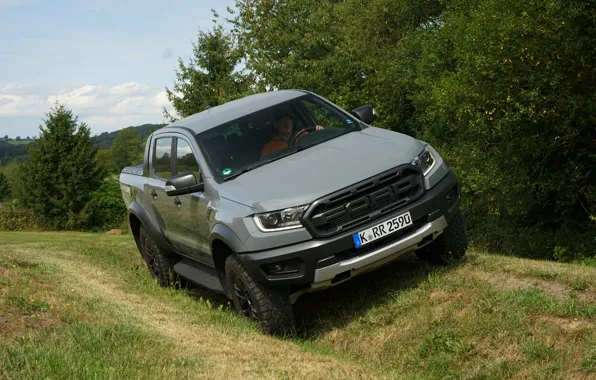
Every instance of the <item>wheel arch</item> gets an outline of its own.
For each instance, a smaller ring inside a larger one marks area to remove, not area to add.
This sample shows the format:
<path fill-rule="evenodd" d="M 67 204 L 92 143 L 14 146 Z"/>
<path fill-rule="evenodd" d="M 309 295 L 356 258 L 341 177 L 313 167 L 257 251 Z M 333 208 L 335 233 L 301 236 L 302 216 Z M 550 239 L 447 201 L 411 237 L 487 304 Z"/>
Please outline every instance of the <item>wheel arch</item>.
<path fill-rule="evenodd" d="M 174 252 L 159 229 L 153 222 L 150 216 L 140 204 L 136 202 L 132 202 L 128 209 L 128 219 L 131 230 L 132 233 L 138 248 L 140 249 L 140 230 L 141 226 L 145 227 L 162 252 L 167 253 Z"/>
<path fill-rule="evenodd" d="M 210 238 L 210 245 L 213 261 L 220 280 L 227 294 L 227 283 L 225 277 L 226 276 L 225 265 L 227 258 L 234 253 L 241 253 L 246 251 L 246 249 L 235 233 L 228 227 L 222 224 L 216 224 L 212 230 Z"/>

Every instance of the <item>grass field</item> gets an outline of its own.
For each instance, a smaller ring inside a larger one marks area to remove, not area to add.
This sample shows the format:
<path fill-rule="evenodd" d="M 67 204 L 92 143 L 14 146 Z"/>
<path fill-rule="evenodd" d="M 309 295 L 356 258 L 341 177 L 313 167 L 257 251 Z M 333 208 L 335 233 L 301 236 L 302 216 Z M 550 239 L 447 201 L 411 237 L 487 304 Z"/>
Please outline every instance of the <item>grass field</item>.
<path fill-rule="evenodd" d="M 303 296 L 295 306 L 300 328 L 299 336 L 282 340 L 261 335 L 255 326 L 232 314 L 225 299 L 199 289 L 179 290 L 160 288 L 149 276 L 130 236 L 74 233 L 25 233 L 0 233 L 0 316 L 7 321 L 0 324 L 0 379 L 71 378 L 360 378 L 573 379 L 596 378 L 596 268 L 518 259 L 474 253 L 457 266 L 446 268 L 432 267 L 409 256 L 388 267 L 328 291 Z"/>

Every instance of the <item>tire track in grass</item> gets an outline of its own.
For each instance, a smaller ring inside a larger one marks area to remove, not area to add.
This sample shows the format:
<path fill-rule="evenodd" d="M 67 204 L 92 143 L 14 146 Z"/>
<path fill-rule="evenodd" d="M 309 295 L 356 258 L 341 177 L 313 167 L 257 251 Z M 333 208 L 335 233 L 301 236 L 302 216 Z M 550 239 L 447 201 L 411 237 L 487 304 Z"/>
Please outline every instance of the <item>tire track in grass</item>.
<path fill-rule="evenodd" d="M 36 259 L 59 268 L 70 282 L 75 283 L 81 296 L 100 297 L 114 304 L 114 317 L 133 321 L 177 344 L 184 355 L 197 355 L 206 360 L 206 371 L 195 374 L 201 378 L 278 378 L 282 377 L 299 378 L 379 378 L 384 377 L 373 369 L 327 354 L 319 354 L 305 351 L 291 341 L 285 341 L 251 332 L 247 333 L 232 331 L 227 335 L 217 328 L 206 323 L 192 323 L 184 311 L 174 306 L 152 298 L 122 291 L 118 287 L 125 284 L 117 277 L 109 274 L 94 266 L 84 262 L 85 258 L 68 252 L 45 251 L 41 252 L 32 249 L 23 250 L 22 254 L 31 257 L 33 252 Z"/>

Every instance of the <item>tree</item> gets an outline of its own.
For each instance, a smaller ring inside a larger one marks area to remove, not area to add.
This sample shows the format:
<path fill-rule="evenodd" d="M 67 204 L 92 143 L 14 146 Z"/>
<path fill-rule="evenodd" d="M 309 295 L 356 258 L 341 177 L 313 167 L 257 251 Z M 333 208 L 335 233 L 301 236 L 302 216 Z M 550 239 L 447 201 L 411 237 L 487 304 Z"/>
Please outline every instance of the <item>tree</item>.
<path fill-rule="evenodd" d="M 225 31 L 221 25 L 215 25 L 212 30 L 205 32 L 199 31 L 196 43 L 193 41 L 193 56 L 186 65 L 180 57 L 176 73 L 176 77 L 172 91 L 166 87 L 166 94 L 178 115 L 183 118 L 205 110 L 207 105 L 216 106 L 243 96 L 249 92 L 249 81 L 248 76 L 240 72 L 235 72 L 235 68 L 240 61 L 241 56 L 236 48 L 232 36 Z M 176 121 L 175 117 L 164 108 L 164 116 L 171 121 Z"/>
<path fill-rule="evenodd" d="M 4 173 L 0 172 L 0 202 L 1 202 L 7 198 L 10 194 L 10 189 L 7 176 Z"/>
<path fill-rule="evenodd" d="M 287 0 L 273 1 L 236 0 L 238 12 L 232 21 L 240 48 L 246 56 L 246 64 L 257 79 L 262 88 L 274 89 L 295 88 L 309 90 L 328 98 L 337 104 L 349 110 L 364 104 L 374 104 L 379 116 L 375 125 L 414 134 L 412 119 L 414 112 L 410 98 L 416 87 L 415 79 L 412 74 L 416 56 L 420 56 L 420 46 L 410 44 L 409 36 L 439 16 L 444 6 L 440 0 L 355 0 L 351 1 L 329 0 Z"/>
<path fill-rule="evenodd" d="M 130 165 L 139 163 L 143 161 L 143 157 L 145 145 L 144 141 L 140 139 L 133 126 L 122 130 L 118 134 L 113 145 L 110 149 L 111 153 L 111 160 L 116 171 L 119 172 L 125 167 Z"/>
<path fill-rule="evenodd" d="M 78 123 L 78 119 L 63 105 L 56 103 L 47 115 L 44 126 L 40 126 L 40 137 L 28 146 L 29 158 L 21 164 L 14 196 L 25 206 L 32 209 L 48 228 L 59 229 L 77 229 L 86 227 L 88 217 L 86 207 L 93 192 L 99 188 L 103 174 L 96 164 L 96 150 L 90 137 L 90 129 L 83 123 Z"/>
<path fill-rule="evenodd" d="M 462 197 L 476 242 L 492 250 L 553 257 L 553 252 L 572 251 L 576 257 L 593 256 L 596 249 L 596 225 L 593 218 L 596 214 L 596 118 L 596 52 L 593 47 L 596 34 L 594 3 L 588 0 L 573 1 L 555 0 L 547 2 L 535 1 L 489 0 L 471 4 L 466 0 L 454 0 L 452 5 L 442 16 L 442 23 L 419 34 L 422 53 L 415 64 L 420 91 L 412 97 L 423 132 L 422 137 L 443 152 L 462 183 Z"/>

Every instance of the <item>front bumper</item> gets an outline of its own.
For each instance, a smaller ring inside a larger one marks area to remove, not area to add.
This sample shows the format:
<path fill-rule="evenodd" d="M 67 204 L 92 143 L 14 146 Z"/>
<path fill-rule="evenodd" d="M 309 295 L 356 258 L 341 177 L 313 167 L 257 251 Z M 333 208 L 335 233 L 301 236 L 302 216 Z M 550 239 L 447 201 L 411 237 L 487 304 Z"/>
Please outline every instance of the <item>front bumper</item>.
<path fill-rule="evenodd" d="M 246 253 L 237 255 L 254 279 L 259 282 L 282 286 L 294 285 L 299 287 L 324 288 L 344 281 L 359 274 L 382 265 L 403 254 L 414 251 L 433 241 L 446 227 L 459 206 L 459 191 L 455 175 L 450 170 L 444 178 L 415 202 L 380 220 L 373 221 L 367 226 L 361 226 L 356 229 L 331 238 L 315 239 L 270 250 Z M 354 247 L 352 233 L 363 230 L 384 220 L 409 211 L 415 224 L 405 229 L 386 236 L 358 249 Z M 268 268 L 277 263 L 291 263 L 299 268 L 295 274 L 271 274 Z M 446 196 L 456 194 L 455 198 L 448 200 Z"/>

